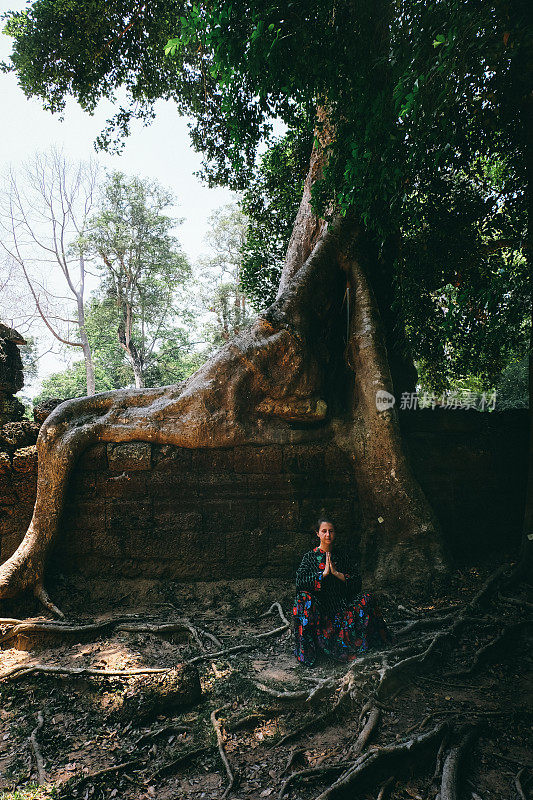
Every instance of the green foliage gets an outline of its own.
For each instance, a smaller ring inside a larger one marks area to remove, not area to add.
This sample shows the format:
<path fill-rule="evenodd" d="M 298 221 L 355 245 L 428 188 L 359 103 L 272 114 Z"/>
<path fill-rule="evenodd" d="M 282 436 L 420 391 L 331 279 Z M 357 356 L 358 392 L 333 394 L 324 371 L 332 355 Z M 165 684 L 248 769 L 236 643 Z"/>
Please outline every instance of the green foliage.
<path fill-rule="evenodd" d="M 241 285 L 254 308 L 258 311 L 267 307 L 275 298 L 287 247 L 302 194 L 304 181 L 309 167 L 309 155 L 312 144 L 311 125 L 289 132 L 285 136 L 273 141 L 260 160 L 254 176 L 243 193 L 241 206 L 248 219 L 246 234 L 242 248 Z"/>
<path fill-rule="evenodd" d="M 208 311 L 210 316 L 202 326 L 201 336 L 208 344 L 208 351 L 216 349 L 227 342 L 251 322 L 246 295 L 242 290 L 242 273 L 243 249 L 246 237 L 248 220 L 237 206 L 227 205 L 214 212 L 208 220 L 209 230 L 206 241 L 211 251 L 210 257 L 200 259 L 197 274 L 200 315 Z"/>
<path fill-rule="evenodd" d="M 496 159 L 486 160 L 478 159 L 469 171 L 439 171 L 422 190 L 413 191 L 407 198 L 403 208 L 402 253 L 396 268 L 396 298 L 405 318 L 414 356 L 418 364 L 421 382 L 428 389 L 438 392 L 448 389 L 470 375 L 478 376 L 483 389 L 491 389 L 497 377 L 510 361 L 528 348 L 530 295 L 527 267 L 522 248 L 526 229 L 526 220 L 523 204 L 518 203 L 513 190 L 514 177 L 508 163 Z"/>
<path fill-rule="evenodd" d="M 505 368 L 496 383 L 497 389 L 497 406 L 498 410 L 503 410 L 513 408 L 529 408 L 529 360 L 527 356 L 520 360 L 515 361 Z"/>
<path fill-rule="evenodd" d="M 397 301 L 404 310 L 424 382 L 437 390 L 473 374 L 489 385 L 512 358 L 522 354 L 527 339 L 525 261 L 516 242 L 524 236 L 527 135 L 525 117 L 533 64 L 533 32 L 527 0 L 478 2 L 474 0 L 406 0 L 365 3 L 348 0 L 302 0 L 217 3 L 156 1 L 148 6 L 128 1 L 38 0 L 25 10 L 7 15 L 7 32 L 14 37 L 11 63 L 26 94 L 40 96 L 47 107 L 59 111 L 70 94 L 88 110 L 123 86 L 128 99 L 99 141 L 111 147 L 113 130 L 125 136 L 132 115 L 150 119 L 157 98 L 173 98 L 180 112 L 190 115 L 193 144 L 204 156 L 204 175 L 209 181 L 247 190 L 243 207 L 250 220 L 240 281 L 258 309 L 271 300 L 303 176 L 290 139 L 304 131 L 308 159 L 317 106 L 327 112 L 323 128 L 329 156 L 323 179 L 313 188 L 313 201 L 319 213 L 351 209 L 373 235 L 378 246 L 401 226 L 404 242 L 395 276 Z M 275 116 L 287 126 L 290 134 L 258 161 L 258 148 L 268 134 Z M 497 240 L 509 238 L 513 244 L 491 250 Z"/>
<path fill-rule="evenodd" d="M 70 367 L 62 371 L 54 373 L 43 379 L 40 393 L 32 401 L 37 405 L 49 399 L 57 398 L 64 399 L 87 396 L 85 361 L 77 361 Z M 102 392 L 118 387 L 113 385 L 112 376 L 98 364 L 94 363 L 96 392 Z"/>
<path fill-rule="evenodd" d="M 75 96 L 84 108 L 92 111 L 102 97 L 112 98 L 118 87 L 123 87 L 129 100 L 100 139 L 103 146 L 111 145 L 113 126 L 125 136 L 132 115 L 150 119 L 156 98 L 173 98 L 181 112 L 192 116 L 192 140 L 204 156 L 208 179 L 244 188 L 254 170 L 257 146 L 270 129 L 270 120 L 276 115 L 294 130 L 303 116 L 313 120 L 316 104 L 327 104 L 329 122 L 335 126 L 335 136 L 323 185 L 317 189 L 316 201 L 323 211 L 332 198 L 343 208 L 354 207 L 366 223 L 379 232 L 390 228 L 400 211 L 406 183 L 422 172 L 470 161 L 475 153 L 496 148 L 506 151 L 523 176 L 524 127 L 521 123 L 521 104 L 529 89 L 532 34 L 526 1 L 476 3 L 457 0 L 436 3 L 414 0 L 362 3 L 349 1 L 295 0 L 281 4 L 263 0 L 250 5 L 242 0 L 221 4 L 157 1 L 148 6 L 114 0 L 96 0 L 88 5 L 80 1 L 38 0 L 25 10 L 7 15 L 7 32 L 14 37 L 11 63 L 26 94 L 40 96 L 51 110 L 61 110 L 68 95 Z"/>
<path fill-rule="evenodd" d="M 117 343 L 122 348 L 125 361 L 134 371 L 137 386 L 144 384 L 151 369 L 153 375 L 162 373 L 159 352 L 163 344 L 171 337 L 183 343 L 187 336 L 172 323 L 179 310 L 182 323 L 186 322 L 185 297 L 185 286 L 191 275 L 190 267 L 172 231 L 178 221 L 163 213 L 172 204 L 172 196 L 155 182 L 136 178 L 126 178 L 122 173 L 114 173 L 108 177 L 98 214 L 92 219 L 87 239 L 101 274 L 101 283 L 97 295 L 98 305 L 94 307 L 93 336 L 108 336 L 103 332 L 110 328 L 114 331 Z"/>

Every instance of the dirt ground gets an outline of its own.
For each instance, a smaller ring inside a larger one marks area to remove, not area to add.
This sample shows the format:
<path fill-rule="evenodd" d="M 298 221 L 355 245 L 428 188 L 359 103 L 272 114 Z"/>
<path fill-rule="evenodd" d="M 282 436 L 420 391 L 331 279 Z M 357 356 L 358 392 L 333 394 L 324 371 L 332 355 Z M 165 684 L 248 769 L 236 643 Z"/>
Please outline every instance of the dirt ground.
<path fill-rule="evenodd" d="M 327 797 L 433 800 L 443 788 L 442 775 L 453 768 L 452 748 L 468 739 L 459 764 L 456 800 L 521 800 L 533 796 L 531 656 L 531 599 L 528 585 L 496 582 L 480 601 L 468 606 L 497 564 L 457 569 L 445 595 L 422 601 L 383 594 L 381 608 L 394 636 L 392 645 L 348 665 L 322 660 L 312 669 L 299 665 L 293 656 L 291 636 L 276 608 L 261 616 L 277 600 L 290 621 L 293 586 L 274 580 L 159 585 L 135 584 L 56 586 L 54 598 L 61 602 L 70 626 L 115 620 L 114 625 L 91 632 L 23 631 L 13 638 L 14 623 L 1 622 L 0 659 L 0 800 L 59 798 L 107 798 L 176 800 L 274 798 L 293 800 Z M 198 657 L 202 699 L 176 713 L 158 715 L 155 719 L 125 718 L 117 712 L 122 697 L 138 679 L 133 675 L 55 674 L 23 671 L 32 666 L 125 671 L 171 667 Z M 358 758 L 363 767 L 348 785 L 326 791 Z M 406 659 L 412 659 L 397 679 L 382 686 L 386 670 Z M 353 748 L 372 713 L 377 722 L 366 743 Z M 219 648 L 247 645 L 249 649 L 208 657 Z M 419 747 L 417 737 L 436 729 L 435 741 Z M 23 617 L 21 606 L 3 606 L 1 614 Z M 388 757 L 389 748 L 412 740 L 415 744 Z M 153 632 L 153 625 L 176 623 L 177 630 Z M 284 787 L 289 775 L 320 767 L 322 772 L 298 775 Z M 211 712 L 220 723 L 220 750 Z M 221 750 L 235 781 L 225 795 L 230 781 Z M 179 628 L 185 617 L 192 629 Z M 39 786 L 38 755 L 42 758 Z"/>

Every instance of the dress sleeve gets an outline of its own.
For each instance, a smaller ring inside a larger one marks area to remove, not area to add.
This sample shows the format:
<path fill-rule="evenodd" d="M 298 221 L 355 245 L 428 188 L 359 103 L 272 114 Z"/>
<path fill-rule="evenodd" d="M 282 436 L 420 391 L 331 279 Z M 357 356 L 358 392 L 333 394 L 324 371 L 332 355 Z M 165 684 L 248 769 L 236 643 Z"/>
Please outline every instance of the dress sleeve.
<path fill-rule="evenodd" d="M 320 569 L 322 564 L 318 565 L 314 552 L 311 551 L 305 554 L 297 571 L 296 578 L 296 591 L 320 591 L 323 577 L 323 570 L 325 566 Z"/>

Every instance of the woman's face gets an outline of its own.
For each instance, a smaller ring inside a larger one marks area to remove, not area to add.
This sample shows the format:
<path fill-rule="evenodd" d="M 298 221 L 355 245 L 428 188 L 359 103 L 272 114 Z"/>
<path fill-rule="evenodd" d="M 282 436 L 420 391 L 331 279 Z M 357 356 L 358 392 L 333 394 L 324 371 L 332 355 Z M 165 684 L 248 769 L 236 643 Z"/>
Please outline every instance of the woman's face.
<path fill-rule="evenodd" d="M 335 535 L 334 525 L 330 522 L 325 521 L 322 522 L 318 531 L 317 535 L 320 541 L 320 545 L 322 550 L 328 550 L 333 542 Z"/>

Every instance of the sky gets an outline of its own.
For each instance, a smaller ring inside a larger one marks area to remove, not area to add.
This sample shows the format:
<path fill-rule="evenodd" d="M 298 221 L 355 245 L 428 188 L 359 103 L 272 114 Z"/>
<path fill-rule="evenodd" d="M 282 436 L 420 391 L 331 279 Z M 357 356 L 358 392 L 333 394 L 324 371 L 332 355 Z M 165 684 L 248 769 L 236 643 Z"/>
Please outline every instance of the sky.
<path fill-rule="evenodd" d="M 95 152 L 93 143 L 113 111 L 113 106 L 107 101 L 100 105 L 93 116 L 87 114 L 71 99 L 68 103 L 61 122 L 59 116 L 43 110 L 38 100 L 25 98 L 13 74 L 0 74 L 0 96 L 2 100 L 3 118 L 0 124 L 0 175 L 10 167 L 16 167 L 38 151 L 44 151 L 53 145 L 62 148 L 66 156 L 74 160 L 95 157 L 107 170 L 119 170 L 127 174 L 156 179 L 177 197 L 176 215 L 184 219 L 183 224 L 178 228 L 177 235 L 185 252 L 193 263 L 206 249 L 204 237 L 208 229 L 208 217 L 214 210 L 237 199 L 234 195 L 224 188 L 209 188 L 194 174 L 200 167 L 200 156 L 193 150 L 189 139 L 186 119 L 179 117 L 173 103 L 160 101 L 156 107 L 156 118 L 148 128 L 134 121 L 124 149 L 120 157 Z M 50 373 L 64 368 L 66 362 L 50 352 L 40 360 L 40 379 Z M 23 9 L 27 4 L 16 0 L 0 0 L 0 12 Z M 11 39 L 2 33 L 0 37 L 0 60 L 7 60 L 11 49 Z M 22 394 L 33 395 L 39 389 L 37 385 L 24 388 Z"/>

